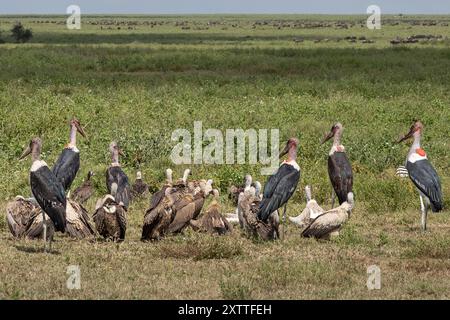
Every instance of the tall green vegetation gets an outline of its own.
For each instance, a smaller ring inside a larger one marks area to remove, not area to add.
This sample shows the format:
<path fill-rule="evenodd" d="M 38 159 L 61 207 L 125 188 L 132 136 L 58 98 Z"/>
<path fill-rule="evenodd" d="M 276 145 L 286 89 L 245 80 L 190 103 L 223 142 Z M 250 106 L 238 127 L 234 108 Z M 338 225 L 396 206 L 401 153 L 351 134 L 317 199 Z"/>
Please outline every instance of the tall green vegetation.
<path fill-rule="evenodd" d="M 25 29 L 21 22 L 16 22 L 13 26 L 11 30 L 11 35 L 14 40 L 19 43 L 24 43 L 29 41 L 33 36 L 31 29 Z"/>

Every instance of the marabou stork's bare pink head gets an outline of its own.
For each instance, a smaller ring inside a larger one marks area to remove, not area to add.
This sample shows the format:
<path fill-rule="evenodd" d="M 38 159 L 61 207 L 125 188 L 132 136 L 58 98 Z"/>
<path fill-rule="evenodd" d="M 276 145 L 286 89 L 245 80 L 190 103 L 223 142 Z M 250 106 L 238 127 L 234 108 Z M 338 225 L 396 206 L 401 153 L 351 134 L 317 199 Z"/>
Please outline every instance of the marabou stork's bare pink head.
<path fill-rule="evenodd" d="M 85 138 L 86 138 L 86 134 L 82 126 L 81 125 L 80 121 L 74 117 L 70 120 L 70 127 L 75 126 L 75 127 L 80 134 Z"/>
<path fill-rule="evenodd" d="M 414 121 L 408 133 L 398 140 L 397 143 L 400 143 L 414 136 L 414 134 L 421 134 L 423 130 L 423 125 L 420 120 L 414 120 Z"/>
<path fill-rule="evenodd" d="M 286 145 L 282 151 L 280 152 L 279 157 L 280 158 L 287 154 L 291 149 L 297 149 L 299 144 L 299 140 L 297 138 L 293 137 L 287 141 Z"/>
<path fill-rule="evenodd" d="M 28 156 L 28 155 L 32 153 L 33 150 L 37 150 L 39 154 L 42 146 L 42 140 L 38 137 L 34 137 L 36 138 L 31 139 L 29 144 L 23 152 L 20 157 L 19 160 L 21 160 Z"/>
<path fill-rule="evenodd" d="M 117 143 L 118 142 L 112 141 L 110 144 L 110 150 L 112 154 L 115 154 L 116 153 L 122 156 L 125 156 L 121 149 L 119 147 Z"/>
<path fill-rule="evenodd" d="M 341 123 L 340 122 L 336 122 L 331 128 L 328 134 L 327 133 L 323 139 L 322 138 L 321 144 L 323 144 L 330 139 L 336 135 L 337 133 L 341 133 L 343 129 L 343 127 Z"/>

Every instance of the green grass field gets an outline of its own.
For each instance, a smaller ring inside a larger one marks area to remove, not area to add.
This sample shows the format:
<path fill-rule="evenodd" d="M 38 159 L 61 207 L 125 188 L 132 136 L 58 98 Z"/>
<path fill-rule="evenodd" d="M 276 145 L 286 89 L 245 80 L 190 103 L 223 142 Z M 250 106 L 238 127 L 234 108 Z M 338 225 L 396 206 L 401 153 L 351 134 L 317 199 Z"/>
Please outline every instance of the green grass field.
<path fill-rule="evenodd" d="M 42 242 L 13 240 L 3 216 L 0 220 L 0 299 L 105 299 L 219 299 L 223 298 L 326 299 L 399 299 L 450 298 L 450 156 L 448 139 L 450 135 L 450 16 L 384 16 L 382 30 L 367 30 L 364 16 L 283 15 L 277 16 L 103 16 L 82 17 L 82 30 L 67 30 L 64 16 L 0 17 L 0 77 L 0 209 L 4 214 L 6 202 L 18 195 L 30 196 L 28 179 L 30 160 L 19 162 L 20 153 L 34 135 L 43 138 L 43 159 L 51 166 L 68 140 L 68 120 L 75 114 L 86 128 L 88 140 L 78 139 L 82 164 L 74 185 L 78 187 L 89 170 L 95 171 L 96 194 L 86 205 L 92 213 L 97 198 L 105 194 L 104 172 L 110 161 L 108 146 L 111 140 L 117 140 L 126 155 L 122 160 L 124 169 L 133 181 L 139 158 L 144 178 L 154 192 L 163 184 L 165 168 L 171 167 L 178 178 L 187 166 L 174 166 L 168 158 L 175 143 L 170 140 L 172 131 L 178 128 L 193 129 L 194 121 L 202 121 L 204 129 L 278 128 L 283 141 L 292 136 L 300 138 L 299 160 L 302 171 L 300 184 L 288 207 L 288 215 L 297 215 L 304 207 L 304 185 L 309 184 L 317 201 L 329 209 L 330 186 L 327 174 L 327 158 L 330 144 L 320 145 L 320 138 L 337 120 L 344 124 L 343 142 L 354 168 L 356 208 L 339 238 L 326 243 L 301 238 L 295 226 L 288 225 L 286 240 L 264 243 L 245 238 L 237 227 L 231 236 L 219 238 L 193 233 L 190 229 L 183 235 L 169 237 L 158 243 L 141 243 L 139 239 L 147 200 L 135 202 L 130 209 L 126 242 L 119 245 L 99 240 L 95 243 L 76 241 L 57 234 L 53 254 L 42 254 Z M 409 180 L 395 177 L 395 169 L 405 161 L 409 144 L 394 144 L 395 140 L 407 131 L 416 117 L 425 124 L 423 147 L 441 177 L 445 210 L 439 214 L 430 214 L 427 233 L 420 232 L 420 205 L 417 192 Z M 226 195 L 229 186 L 242 180 L 246 172 L 264 183 L 267 177 L 260 175 L 260 165 L 192 165 L 193 178 L 212 178 L 222 194 L 221 199 L 225 213 L 234 210 Z M 28 44 L 15 44 L 9 36 L 9 31 L 16 20 L 33 29 L 34 37 Z M 377 264 L 382 272 L 382 289 L 368 291 L 366 267 Z M 68 290 L 66 269 L 70 265 L 80 265 L 82 290 Z M 413 35 L 433 35 L 433 40 L 391 46 L 390 40 Z M 375 43 L 350 42 L 344 39 L 349 36 L 366 37 Z M 335 26 L 339 20 L 347 29 Z"/>

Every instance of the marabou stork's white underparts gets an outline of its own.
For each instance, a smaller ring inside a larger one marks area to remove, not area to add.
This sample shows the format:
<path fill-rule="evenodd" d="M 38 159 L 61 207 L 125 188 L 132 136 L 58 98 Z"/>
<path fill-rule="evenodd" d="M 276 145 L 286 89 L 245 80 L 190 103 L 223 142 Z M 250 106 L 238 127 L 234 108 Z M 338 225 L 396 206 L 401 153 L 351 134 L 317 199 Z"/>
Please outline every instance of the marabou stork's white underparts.
<path fill-rule="evenodd" d="M 79 150 L 76 145 L 76 136 L 78 131 L 83 137 L 86 137 L 84 130 L 81 126 L 80 122 L 76 118 L 72 118 L 70 122 L 70 139 L 68 144 L 64 148 L 62 152 L 54 165 L 52 169 L 53 174 L 57 177 L 60 182 L 65 190 L 68 191 L 71 185 L 75 178 L 80 166 L 80 159 Z"/>
<path fill-rule="evenodd" d="M 44 252 L 47 248 L 47 224 L 45 218 L 44 211 L 52 221 L 56 231 L 65 232 L 66 230 L 66 200 L 64 187 L 58 179 L 49 168 L 45 161 L 40 160 L 40 156 L 42 145 L 42 140 L 39 138 L 33 138 L 30 142 L 29 146 L 25 149 L 20 158 L 21 160 L 31 153 L 32 161 L 32 165 L 30 171 L 30 180 L 31 190 L 37 202 L 43 211 L 43 226 Z M 50 247 L 51 245 L 51 238 L 50 240 Z"/>
<path fill-rule="evenodd" d="M 332 236 L 339 235 L 339 231 L 348 219 L 350 213 L 354 206 L 354 201 L 353 194 L 351 191 L 346 198 L 347 200 L 338 207 L 324 212 L 311 221 L 309 225 L 303 230 L 302 235 L 304 237 L 313 237 L 319 239 L 328 239 Z"/>
<path fill-rule="evenodd" d="M 302 212 L 298 216 L 294 217 L 289 217 L 289 220 L 300 228 L 304 228 L 306 226 L 314 219 L 319 215 L 325 211 L 324 209 L 319 206 L 316 200 L 312 199 L 310 186 L 305 186 L 305 193 L 307 202 L 306 206 Z"/>
<path fill-rule="evenodd" d="M 131 191 L 129 181 L 127 176 L 122 169 L 119 163 L 119 155 L 124 155 L 117 143 L 113 141 L 110 145 L 110 150 L 112 157 L 112 163 L 108 168 L 106 172 L 106 182 L 108 193 L 112 195 L 118 203 L 122 203 L 125 208 L 127 209 L 129 205 L 131 196 Z"/>
<path fill-rule="evenodd" d="M 413 137 L 414 139 L 409 151 L 406 162 L 406 166 L 407 172 L 410 178 L 419 191 L 421 207 L 421 222 L 422 230 L 426 231 L 427 225 L 427 216 L 429 208 L 431 207 L 432 212 L 438 212 L 442 210 L 443 206 L 442 188 L 441 187 L 440 179 L 436 171 L 429 161 L 426 152 L 421 147 L 420 141 L 423 130 L 423 124 L 419 121 L 415 121 L 407 134 L 398 141 L 399 143 Z"/>
<path fill-rule="evenodd" d="M 340 204 L 346 201 L 347 193 L 352 192 L 353 182 L 353 174 L 351 164 L 346 155 L 344 146 L 341 144 L 341 140 L 343 129 L 342 123 L 336 123 L 322 141 L 322 144 L 333 137 L 333 142 L 328 159 L 328 171 L 330 180 L 333 188 L 332 193 L 332 206 L 333 208 L 336 194 Z"/>

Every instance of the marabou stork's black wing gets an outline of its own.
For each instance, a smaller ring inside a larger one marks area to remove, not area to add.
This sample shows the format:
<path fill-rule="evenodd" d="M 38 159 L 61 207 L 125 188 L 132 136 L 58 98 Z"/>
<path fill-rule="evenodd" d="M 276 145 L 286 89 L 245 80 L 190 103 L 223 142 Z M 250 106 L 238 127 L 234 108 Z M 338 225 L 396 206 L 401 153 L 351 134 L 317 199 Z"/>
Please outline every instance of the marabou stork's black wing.
<path fill-rule="evenodd" d="M 80 158 L 79 153 L 65 147 L 60 155 L 52 169 L 53 173 L 58 179 L 62 185 L 66 192 L 70 187 L 75 178 L 80 166 Z"/>
<path fill-rule="evenodd" d="M 273 194 L 281 179 L 285 176 L 290 173 L 293 168 L 292 166 L 287 164 L 282 164 L 274 174 L 269 177 L 264 187 L 263 197 L 266 198 L 270 198 Z"/>
<path fill-rule="evenodd" d="M 353 175 L 351 166 L 350 162 L 347 157 L 345 152 L 336 152 L 329 156 L 328 161 L 328 171 L 331 182 L 339 201 L 339 204 L 341 204 L 347 200 L 347 196 L 349 192 L 352 192 L 353 179 Z"/>
<path fill-rule="evenodd" d="M 117 217 L 120 229 L 120 233 L 119 238 L 120 240 L 124 240 L 125 238 L 127 223 L 127 212 L 122 206 L 118 205 L 117 204 L 116 211 Z"/>
<path fill-rule="evenodd" d="M 50 218 L 54 224 L 56 231 L 65 232 L 66 226 L 66 201 L 64 188 L 47 166 L 41 166 L 38 170 L 30 172 L 30 181 L 32 192 L 36 200 L 44 211 Z"/>
<path fill-rule="evenodd" d="M 258 218 L 263 221 L 266 221 L 269 215 L 284 205 L 293 194 L 298 184 L 300 177 L 300 172 L 290 165 L 284 164 L 279 169 L 277 173 L 269 178 L 271 182 L 270 189 L 265 189 L 263 198 L 259 205 Z"/>
<path fill-rule="evenodd" d="M 417 188 L 426 196 L 430 199 L 432 211 L 435 212 L 441 211 L 443 207 L 443 202 L 441 185 L 439 176 L 438 175 L 434 168 L 428 160 L 429 159 L 422 159 L 424 160 L 419 160 L 414 163 L 408 161 L 406 165 L 409 175 L 411 179 Z"/>
<path fill-rule="evenodd" d="M 128 178 L 125 173 L 121 170 L 118 176 L 118 189 L 116 199 L 116 201 L 121 202 L 123 203 L 125 208 L 128 208 L 131 198 L 131 188 L 129 183 Z"/>

